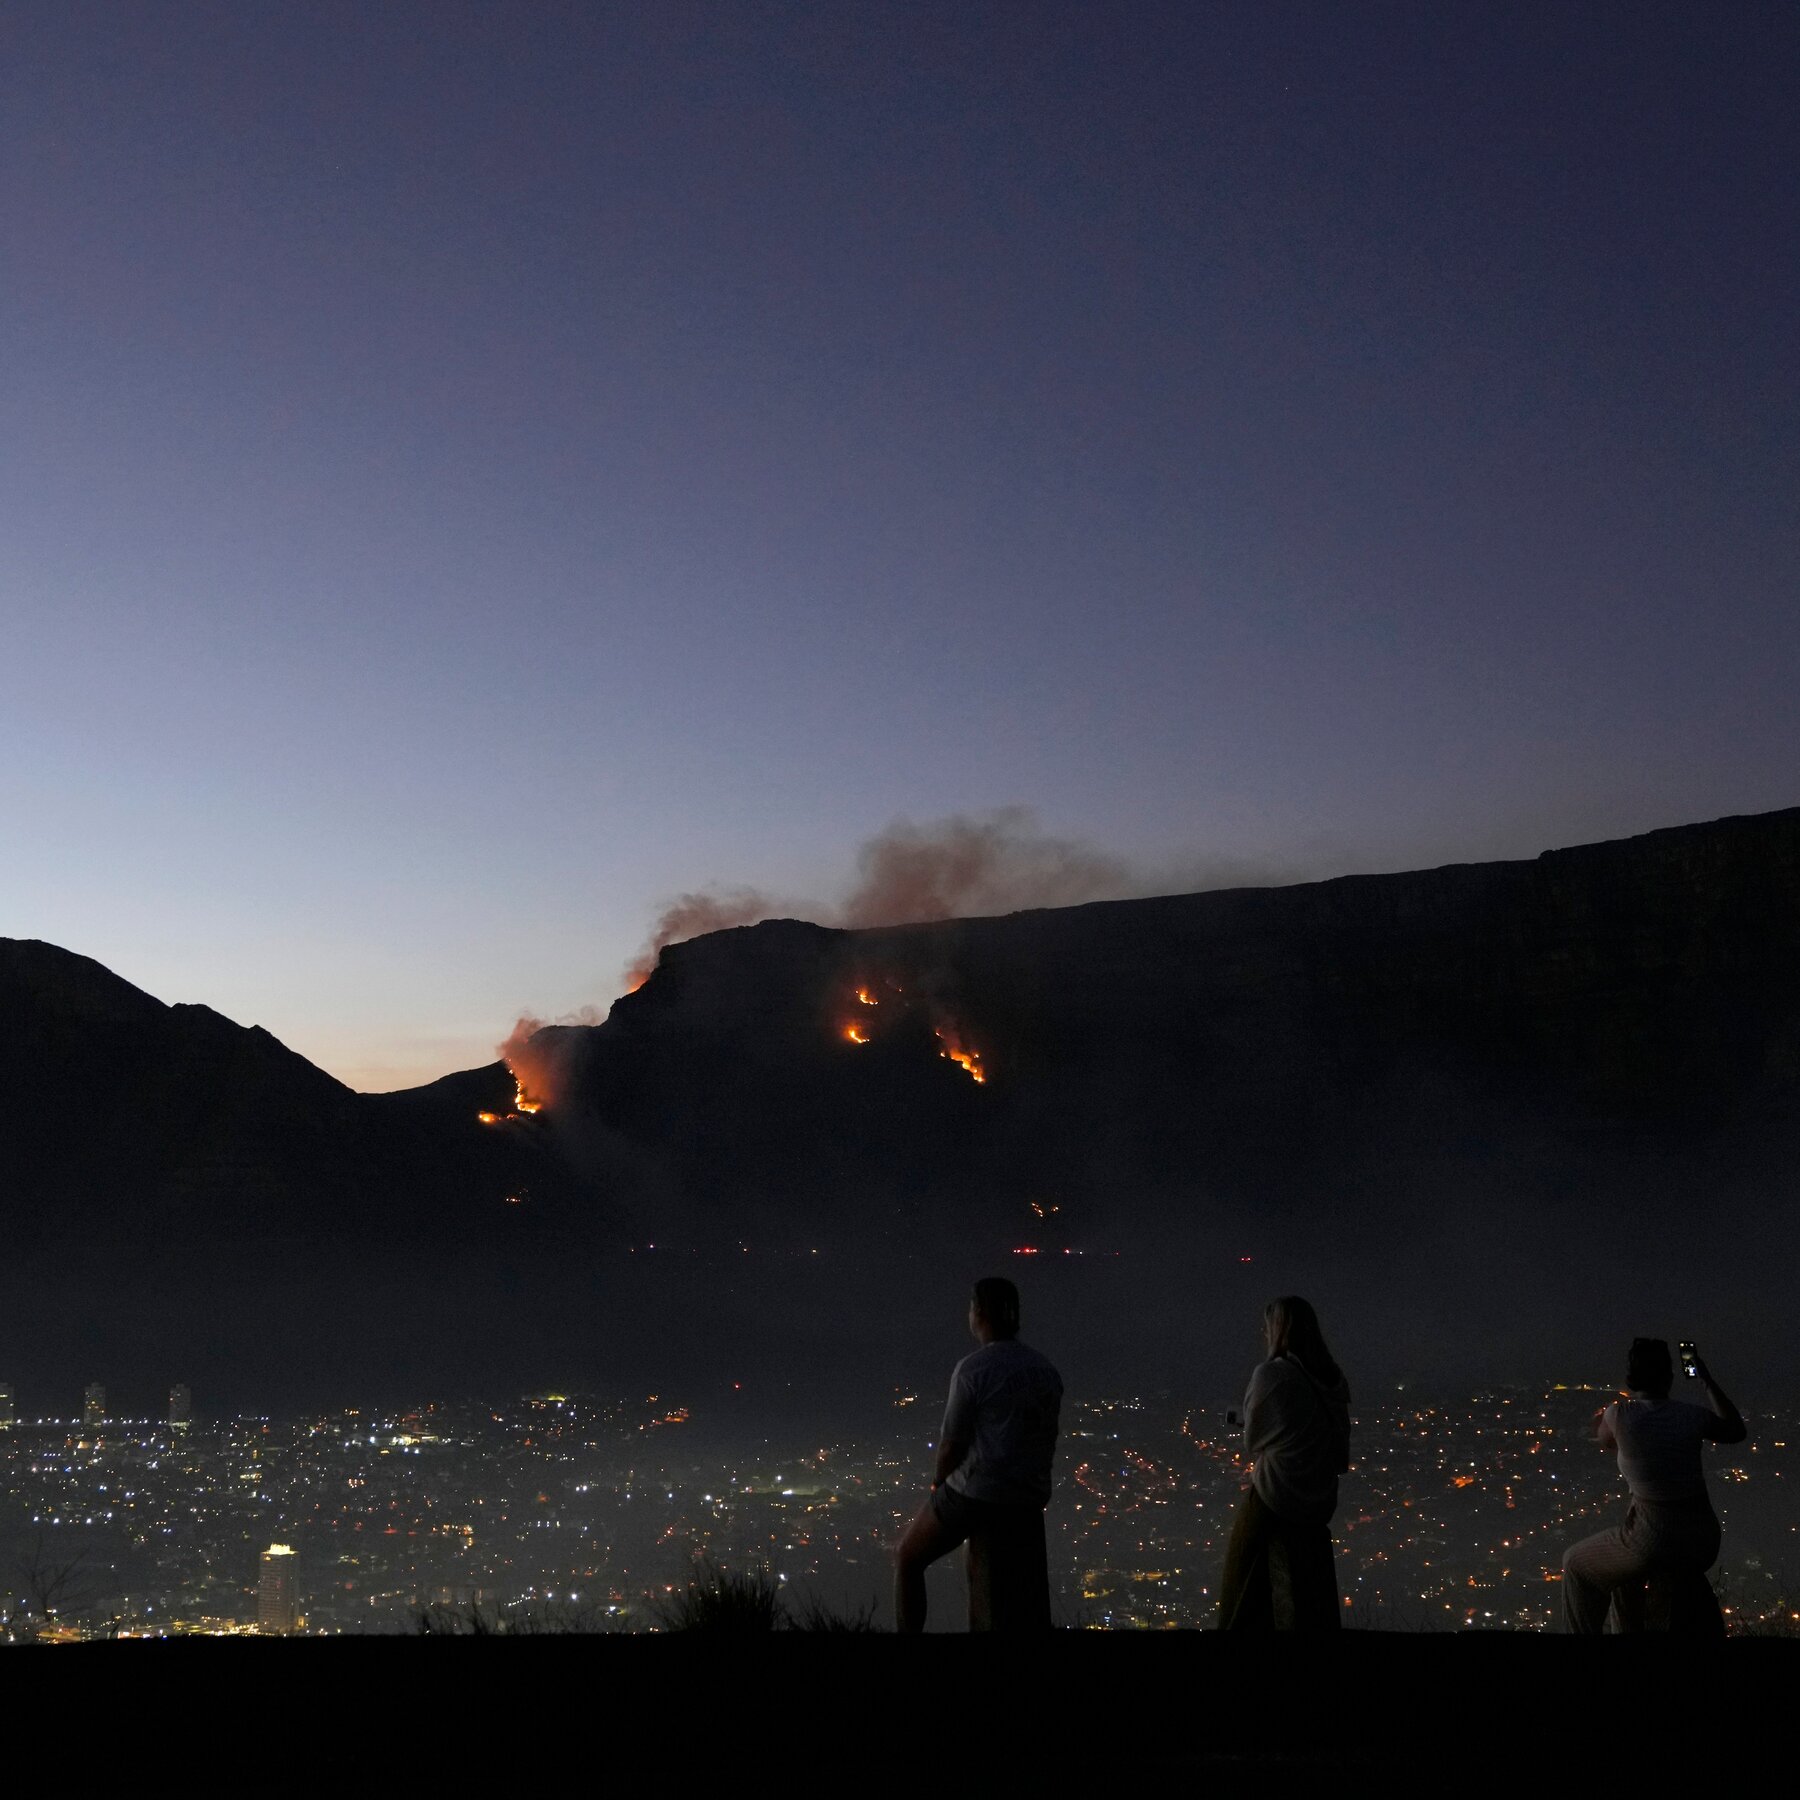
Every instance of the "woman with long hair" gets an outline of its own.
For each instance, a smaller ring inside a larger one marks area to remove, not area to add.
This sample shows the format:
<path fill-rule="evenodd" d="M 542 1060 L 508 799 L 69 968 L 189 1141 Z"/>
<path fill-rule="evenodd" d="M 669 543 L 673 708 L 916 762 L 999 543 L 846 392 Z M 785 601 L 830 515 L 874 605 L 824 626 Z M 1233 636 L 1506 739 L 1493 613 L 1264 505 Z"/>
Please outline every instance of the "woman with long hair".
<path fill-rule="evenodd" d="M 1339 1474 L 1349 1467 L 1349 1393 L 1345 1378 L 1328 1349 L 1314 1307 L 1298 1295 L 1272 1299 L 1264 1309 L 1265 1360 L 1254 1370 L 1245 1402 L 1245 1449 L 1252 1462 L 1251 1479 L 1233 1525 L 1220 1592 L 1220 1628 L 1255 1631 L 1336 1629 L 1342 1623 L 1329 1524 L 1337 1504 Z"/>

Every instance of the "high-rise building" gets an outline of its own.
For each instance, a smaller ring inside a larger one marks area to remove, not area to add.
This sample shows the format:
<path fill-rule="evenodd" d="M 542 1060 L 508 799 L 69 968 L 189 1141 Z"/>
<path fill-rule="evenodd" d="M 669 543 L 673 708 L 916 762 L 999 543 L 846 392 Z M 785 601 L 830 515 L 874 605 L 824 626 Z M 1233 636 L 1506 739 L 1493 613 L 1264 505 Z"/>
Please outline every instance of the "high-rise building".
<path fill-rule="evenodd" d="M 263 1634 L 285 1634 L 295 1631 L 298 1620 L 297 1585 L 295 1577 L 295 1552 L 289 1545 L 273 1543 L 261 1555 L 258 1619 L 258 1631 Z"/>
<path fill-rule="evenodd" d="M 169 1393 L 168 1422 L 172 1431 L 179 1433 L 188 1430 L 192 1417 L 192 1391 L 186 1383 L 175 1383 Z"/>
<path fill-rule="evenodd" d="M 98 1382 L 92 1382 L 87 1385 L 84 1392 L 83 1425 L 89 1429 L 100 1427 L 106 1420 L 106 1401 L 104 1385 Z"/>
<path fill-rule="evenodd" d="M 14 1390 L 10 1383 L 0 1382 L 0 1430 L 9 1429 L 16 1423 L 16 1410 Z"/>

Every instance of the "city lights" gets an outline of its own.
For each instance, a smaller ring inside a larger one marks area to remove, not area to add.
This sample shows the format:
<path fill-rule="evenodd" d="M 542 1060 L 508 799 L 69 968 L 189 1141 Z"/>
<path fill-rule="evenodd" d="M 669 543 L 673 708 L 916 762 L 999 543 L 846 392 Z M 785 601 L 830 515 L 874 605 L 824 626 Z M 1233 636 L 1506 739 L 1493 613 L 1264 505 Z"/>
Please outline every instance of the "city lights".
<path fill-rule="evenodd" d="M 11 1639 L 67 1643 L 86 1638 L 414 1631 L 481 1618 L 487 1627 L 661 1629 L 660 1607 L 702 1556 L 721 1568 L 758 1569 L 841 1607 L 867 1606 L 887 1593 L 892 1543 L 927 1482 L 937 1394 L 897 1385 L 875 1401 L 864 1433 L 834 1443 L 807 1436 L 779 1446 L 751 1424 L 735 1452 L 723 1450 L 707 1407 L 669 1390 L 616 1400 L 559 1391 L 479 1405 L 424 1404 L 395 1414 L 354 1407 L 300 1419 L 203 1419 L 178 1385 L 165 1420 L 20 1418 L 0 1433 L 0 1502 L 46 1545 L 42 1566 L 74 1571 L 52 1597 L 13 1599 L 0 1617 Z M 1360 1628 L 1546 1630 L 1559 1621 L 1562 1548 L 1623 1510 L 1615 1468 L 1586 1433 L 1595 1389 L 1574 1384 L 1440 1400 L 1398 1388 L 1360 1409 L 1334 1530 L 1345 1621 Z M 1151 1394 L 1069 1400 L 1048 1534 L 1057 1618 L 1067 1627 L 1158 1629 L 1211 1625 L 1226 1538 L 1246 1475 L 1241 1439 L 1220 1410 Z M 1783 1506 L 1795 1420 L 1769 1416 L 1757 1438 L 1712 1472 L 1727 1539 L 1720 1580 L 1734 1632 L 1790 1623 L 1800 1599 L 1785 1586 L 1794 1529 Z"/>

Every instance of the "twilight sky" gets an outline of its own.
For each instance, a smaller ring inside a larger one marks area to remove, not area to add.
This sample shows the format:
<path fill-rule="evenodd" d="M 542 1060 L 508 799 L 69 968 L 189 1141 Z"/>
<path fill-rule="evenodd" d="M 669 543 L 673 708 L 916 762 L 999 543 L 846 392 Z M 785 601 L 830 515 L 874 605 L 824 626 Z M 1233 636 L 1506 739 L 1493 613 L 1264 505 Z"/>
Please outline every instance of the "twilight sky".
<path fill-rule="evenodd" d="M 842 888 L 858 841 L 891 821 L 1028 804 L 1046 827 L 1154 871 L 1243 862 L 1292 877 L 1500 856 L 1800 800 L 1797 427 L 1800 423 L 1800 12 L 1784 5 L 916 4 L 21 4 L 0 21 L 0 925 L 93 955 L 148 990 L 259 1023 L 356 1086 L 394 1086 L 486 1060 L 517 1012 L 605 1003 L 660 901 L 713 880 L 812 895 Z"/>

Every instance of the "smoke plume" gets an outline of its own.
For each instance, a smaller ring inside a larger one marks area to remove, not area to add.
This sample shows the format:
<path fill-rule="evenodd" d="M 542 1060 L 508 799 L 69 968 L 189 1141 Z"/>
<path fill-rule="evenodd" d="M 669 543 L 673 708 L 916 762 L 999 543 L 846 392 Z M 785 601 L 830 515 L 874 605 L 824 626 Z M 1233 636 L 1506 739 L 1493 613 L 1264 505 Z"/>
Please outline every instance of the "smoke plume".
<path fill-rule="evenodd" d="M 755 923 L 782 910 L 771 897 L 752 887 L 738 887 L 726 890 L 682 893 L 661 910 L 648 939 L 624 974 L 628 992 L 636 990 L 651 974 L 663 947 L 717 930 Z M 793 916 L 812 916 L 811 909 L 800 906 Z"/>
<path fill-rule="evenodd" d="M 518 1019 L 508 1036 L 496 1049 L 497 1056 L 511 1068 L 516 1057 L 524 1051 L 532 1035 L 548 1022 L 532 1015 L 522 1015 Z"/>
<path fill-rule="evenodd" d="M 779 897 L 746 885 L 683 892 L 663 906 L 645 943 L 625 971 L 626 991 L 638 989 L 652 972 L 664 947 L 698 936 L 775 917 L 797 918 L 844 929 L 882 927 L 1080 904 L 1095 900 L 1291 882 L 1309 875 L 1302 866 L 1196 856 L 1158 870 L 1135 869 L 1084 844 L 1042 832 L 1029 808 L 1014 806 L 979 815 L 954 815 L 921 825 L 902 818 L 858 847 L 855 879 L 837 902 Z M 531 1042 L 547 1021 L 524 1015 L 497 1050 L 518 1082 L 522 1107 L 553 1101 L 559 1085 L 561 1039 Z M 554 1021 L 562 1025 L 600 1024 L 607 1009 L 585 1006 Z"/>
<path fill-rule="evenodd" d="M 506 1039 L 496 1047 L 497 1054 L 514 1076 L 516 1087 L 515 1107 L 522 1112 L 536 1112 L 552 1102 L 557 1093 L 559 1072 L 550 1040 L 534 1044 L 535 1035 L 543 1029 L 548 1021 L 529 1015 L 519 1017 Z M 582 1009 L 591 1015 L 593 1009 Z"/>
<path fill-rule="evenodd" d="M 680 894 L 661 910 L 648 940 L 625 974 L 629 988 L 643 984 L 665 946 L 709 932 L 783 915 L 846 928 L 898 925 L 1062 905 L 1127 894 L 1138 886 L 1124 865 L 1078 843 L 1040 832 L 1029 809 L 1011 806 L 980 817 L 956 815 L 921 826 L 902 819 L 863 843 L 857 854 L 857 878 L 840 902 L 787 901 L 745 886 Z"/>
<path fill-rule="evenodd" d="M 830 922 L 851 928 L 897 925 L 1067 905 L 1125 894 L 1133 883 L 1124 865 L 1081 844 L 1040 833 L 1029 810 L 1014 806 L 977 819 L 958 815 L 921 827 L 902 820 L 863 844 L 858 853 L 859 879 Z"/>

